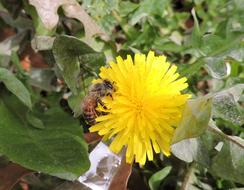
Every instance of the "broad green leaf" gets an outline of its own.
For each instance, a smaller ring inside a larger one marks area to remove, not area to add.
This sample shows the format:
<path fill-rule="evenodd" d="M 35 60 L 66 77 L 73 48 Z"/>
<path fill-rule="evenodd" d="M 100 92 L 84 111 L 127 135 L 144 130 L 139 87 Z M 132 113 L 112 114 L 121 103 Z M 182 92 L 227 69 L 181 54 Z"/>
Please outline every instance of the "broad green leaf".
<path fill-rule="evenodd" d="M 15 77 L 15 75 L 8 70 L 4 68 L 0 68 L 0 82 L 3 82 L 8 90 L 10 91 L 20 99 L 27 107 L 31 108 L 32 106 L 31 97 L 29 92 L 25 86 L 24 86 L 22 82 Z"/>
<path fill-rule="evenodd" d="M 146 49 L 152 48 L 151 47 L 152 45 L 155 37 L 156 37 L 157 33 L 156 35 L 156 30 L 152 27 L 151 26 L 149 23 L 144 23 L 143 27 L 143 31 L 139 34 L 137 34 L 137 39 L 133 41 L 133 44 L 131 45 L 144 45 L 142 44 L 146 45 Z"/>
<path fill-rule="evenodd" d="M 204 97 L 193 100 L 189 100 L 186 105 L 184 109 L 181 121 L 178 127 L 176 128 L 171 144 L 174 144 L 184 139 L 186 139 L 200 136 L 207 129 L 209 120 L 211 116 L 212 99 L 209 95 Z"/>
<path fill-rule="evenodd" d="M 224 39 L 219 36 L 213 34 L 210 34 L 206 35 L 202 38 L 201 51 L 208 57 L 204 58 L 205 63 L 205 67 L 208 72 L 213 78 L 222 79 L 226 77 L 230 74 L 230 67 L 228 63 L 226 63 L 227 56 L 228 57 L 237 58 L 239 61 L 242 56 L 242 52 L 241 47 L 235 46 L 237 47 L 231 47 L 227 50 L 223 49 L 223 52 L 218 52 L 218 48 L 219 50 L 227 44 L 229 44 L 229 40 Z M 210 55 L 213 55 L 216 50 L 217 50 L 217 55 L 213 56 Z"/>
<path fill-rule="evenodd" d="M 29 74 L 30 74 L 30 77 L 28 82 L 33 86 L 47 91 L 56 91 L 60 90 L 56 86 L 52 84 L 54 80 L 55 78 L 56 80 L 55 72 L 51 69 L 48 68 L 46 69 L 32 68 Z"/>
<path fill-rule="evenodd" d="M 174 53 L 180 52 L 184 49 L 183 46 L 179 45 L 174 42 L 169 40 L 170 39 L 166 39 L 159 37 L 161 38 L 156 38 L 153 45 L 152 44 L 152 48 L 154 48 L 161 51 L 176 52 Z"/>
<path fill-rule="evenodd" d="M 224 39 L 219 36 L 212 34 L 207 34 L 202 37 L 202 43 L 200 44 L 201 46 L 201 50 L 205 55 L 209 55 L 210 54 L 217 49 L 225 44 L 225 43 Z"/>
<path fill-rule="evenodd" d="M 33 29 L 33 24 L 31 19 L 26 17 L 22 17 L 20 16 L 16 18 L 13 18 L 9 13 L 4 11 L 5 10 L 1 10 L 0 16 L 5 23 L 13 27 L 13 28 L 17 28 L 21 30 L 26 29 Z"/>
<path fill-rule="evenodd" d="M 120 12 L 121 8 L 119 8 L 119 0 L 107 0 L 103 1 L 99 0 L 83 0 L 82 3 L 82 7 L 84 7 L 89 14 L 95 19 L 97 24 L 108 34 L 112 34 L 114 32 L 112 32 L 117 23 L 117 19 L 120 17 L 116 17 L 112 16 L 118 9 Z"/>
<path fill-rule="evenodd" d="M 207 168 L 213 174 L 227 180 L 231 180 L 239 183 L 244 184 L 244 170 L 241 168 L 244 168 L 244 140 L 238 137 L 232 136 L 228 136 L 223 133 L 215 127 L 210 126 L 206 132 L 201 136 L 197 138 L 187 139 L 175 144 L 171 146 L 171 150 L 174 155 L 180 159 L 187 162 L 192 162 L 193 160 L 199 164 Z"/>
<path fill-rule="evenodd" d="M 73 119 L 70 115 L 67 114 L 57 107 L 50 108 L 50 109 L 43 113 L 37 113 L 36 115 L 43 123 L 45 127 L 44 129 L 39 129 L 31 127 L 23 118 L 27 111 L 27 109 L 13 96 L 6 94 L 1 91 L 0 108 L 0 113 L 1 117 L 0 124 L 0 153 L 7 156 L 10 160 L 23 166 L 29 169 L 45 173 L 65 179 L 70 180 L 74 180 L 77 178 L 89 168 L 89 163 L 87 145 L 83 139 L 83 133 L 78 121 Z"/>
<path fill-rule="evenodd" d="M 68 99 L 68 103 L 73 112 L 74 117 L 77 117 L 81 115 L 82 113 L 81 105 L 84 97 L 88 92 L 88 89 L 94 78 L 95 77 L 88 77 L 84 79 L 83 84 L 82 86 L 84 90 L 83 90 L 77 95 L 71 95 Z"/>
<path fill-rule="evenodd" d="M 195 61 L 195 62 L 190 65 L 189 65 L 183 69 L 182 69 L 180 73 L 181 75 L 186 77 L 189 78 L 195 74 L 198 73 L 199 70 L 204 66 L 206 62 L 202 59 L 204 58 L 199 58 L 199 59 Z"/>
<path fill-rule="evenodd" d="M 235 59 L 239 60 L 243 57 L 242 53 L 242 45 L 238 44 L 242 41 L 243 37 L 243 34 L 241 34 L 237 33 L 237 34 L 233 33 L 233 36 L 229 39 L 224 41 L 221 45 L 217 45 L 215 41 L 212 45 L 208 45 L 207 41 L 206 43 L 205 41 L 206 47 L 201 46 L 201 52 L 202 56 L 199 58 L 193 63 L 181 71 L 181 75 L 185 76 L 189 78 L 191 76 L 195 74 L 206 64 L 208 64 L 207 69 L 211 70 L 209 72 L 213 77 L 222 78 L 229 74 L 229 69 L 227 65 L 224 62 L 226 58 L 231 57 Z M 213 51 L 209 52 L 211 48 Z M 203 51 L 204 49 L 205 53 L 203 53 L 202 49 Z M 208 55 L 204 55 L 207 53 L 208 51 Z"/>
<path fill-rule="evenodd" d="M 199 98 L 194 100 L 189 100 L 184 108 L 182 118 L 179 125 L 176 129 L 174 135 L 170 144 L 174 144 L 183 140 L 186 139 L 197 137 L 204 133 L 208 126 L 209 121 L 212 114 L 214 118 L 215 117 L 219 117 L 225 120 L 230 121 L 235 124 L 240 125 L 244 124 L 244 115 L 243 108 L 240 108 L 237 103 L 244 89 L 244 84 L 240 84 L 233 87 L 214 94 L 209 94 L 204 97 Z"/>
<path fill-rule="evenodd" d="M 119 14 L 121 17 L 125 17 L 129 14 L 135 10 L 139 7 L 139 4 L 133 3 L 129 1 L 121 1 L 119 5 Z"/>
<path fill-rule="evenodd" d="M 9 160 L 6 156 L 0 155 L 0 167 L 6 166 L 9 162 Z"/>
<path fill-rule="evenodd" d="M 27 112 L 26 114 L 26 118 L 29 124 L 34 127 L 41 129 L 43 129 L 45 127 L 42 121 L 32 113 L 31 112 Z"/>
<path fill-rule="evenodd" d="M 158 190 L 158 189 L 160 185 L 160 184 L 165 177 L 169 174 L 172 168 L 171 166 L 168 166 L 159 171 L 155 173 L 150 177 L 149 182 L 149 186 L 151 190 Z"/>
<path fill-rule="evenodd" d="M 243 93 L 244 89 L 244 84 L 240 84 L 225 90 L 224 90 L 218 93 L 216 93 L 213 99 L 213 116 L 219 118 L 232 122 L 233 124 L 240 125 L 240 126 L 244 124 L 244 109 L 237 103 L 239 99 Z"/>
<path fill-rule="evenodd" d="M 132 16 L 132 17 L 131 21 L 130 21 L 132 25 L 134 25 L 139 22 L 142 18 L 147 17 L 153 16 L 155 15 L 162 16 L 164 11 L 167 6 L 169 2 L 168 0 L 143 0 L 140 4 L 138 8 L 134 13 Z"/>
<path fill-rule="evenodd" d="M 107 33 L 111 33 L 111 30 L 112 32 L 117 23 L 117 20 L 112 16 L 108 14 L 104 16 L 98 20 L 99 24 L 103 30 Z"/>
<path fill-rule="evenodd" d="M 77 117 L 81 115 L 82 113 L 81 105 L 82 105 L 83 98 L 85 94 L 85 92 L 76 96 L 70 96 L 68 100 L 68 103 L 70 107 L 73 111 L 74 115 L 74 117 Z"/>
<path fill-rule="evenodd" d="M 232 37 L 233 35 L 232 33 L 234 32 L 238 32 L 243 34 L 244 30 L 244 22 L 243 20 L 244 18 L 243 14 L 239 14 L 237 15 L 233 15 L 233 17 L 232 17 L 229 19 L 228 19 L 226 31 L 227 32 L 226 36 L 227 34 L 227 38 Z"/>
<path fill-rule="evenodd" d="M 64 79 L 68 86 L 74 94 L 77 94 L 77 90 L 80 86 L 79 81 L 80 74 L 84 74 L 85 70 L 88 74 L 93 74 L 93 69 L 92 71 L 91 67 L 97 71 L 100 66 L 105 64 L 105 57 L 103 53 L 100 53 L 95 51 L 86 44 L 83 42 L 74 37 L 70 36 L 58 36 L 55 40 L 53 46 L 53 53 L 58 66 L 64 78 Z"/>

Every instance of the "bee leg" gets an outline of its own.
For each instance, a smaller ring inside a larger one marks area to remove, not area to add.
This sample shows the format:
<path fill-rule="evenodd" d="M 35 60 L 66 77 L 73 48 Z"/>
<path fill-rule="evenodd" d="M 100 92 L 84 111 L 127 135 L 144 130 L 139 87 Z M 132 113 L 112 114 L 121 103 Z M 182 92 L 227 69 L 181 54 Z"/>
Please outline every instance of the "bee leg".
<path fill-rule="evenodd" d="M 97 101 L 104 109 L 108 109 L 107 108 L 104 104 L 100 98 L 98 98 Z"/>
<path fill-rule="evenodd" d="M 95 110 L 96 114 L 96 117 L 100 116 L 101 115 L 102 115 L 100 111 Z"/>
<path fill-rule="evenodd" d="M 112 101 L 113 99 L 113 97 L 111 93 L 108 93 L 107 96 L 111 97 Z"/>

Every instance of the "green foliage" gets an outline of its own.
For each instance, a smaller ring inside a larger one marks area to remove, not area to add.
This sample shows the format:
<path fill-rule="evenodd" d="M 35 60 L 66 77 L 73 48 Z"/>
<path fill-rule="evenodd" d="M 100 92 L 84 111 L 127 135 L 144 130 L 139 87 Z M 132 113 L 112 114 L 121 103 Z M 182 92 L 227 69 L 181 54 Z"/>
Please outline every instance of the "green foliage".
<path fill-rule="evenodd" d="M 82 76 L 86 70 L 91 76 L 91 73 L 94 77 L 94 71 L 98 71 L 98 68 L 105 63 L 105 57 L 103 53 L 100 53 L 95 51 L 83 42 L 73 37 L 65 36 L 60 36 L 55 39 L 53 46 L 53 53 L 58 66 L 68 86 L 74 94 L 77 94 L 77 88 L 79 88 L 79 84 L 78 81 L 81 74 Z"/>
<path fill-rule="evenodd" d="M 191 41 L 192 47 L 196 49 L 197 50 L 198 50 L 201 44 L 201 35 L 202 37 L 201 33 L 198 20 L 196 16 L 196 14 L 194 8 L 192 11 L 192 15 L 194 20 L 194 26 L 191 37 Z"/>
<path fill-rule="evenodd" d="M 213 174 L 221 177 L 228 180 L 232 180 L 243 184 L 244 173 L 242 169 L 239 169 L 244 167 L 244 142 L 242 138 L 232 136 L 228 136 L 222 133 L 218 128 L 210 127 L 206 133 L 197 138 L 189 139 L 183 141 L 179 143 L 172 146 L 172 150 L 175 155 L 179 158 L 187 162 L 192 162 L 193 160 L 198 163 L 209 169 Z"/>
<path fill-rule="evenodd" d="M 177 65 L 179 74 L 188 78 L 189 88 L 187 92 L 191 94 L 193 98 L 185 106 L 183 116 L 171 142 L 172 153 L 179 159 L 157 157 L 144 168 L 134 165 L 133 172 L 140 171 L 140 184 L 147 180 L 150 189 L 179 189 L 182 183 L 181 189 L 193 188 L 198 189 L 216 189 L 221 190 L 239 188 L 243 182 L 244 154 L 243 131 L 244 117 L 243 105 L 244 99 L 243 91 L 244 77 L 244 9 L 242 0 L 193 0 L 178 1 L 160 0 L 84 0 L 80 1 L 48 0 L 50 6 L 45 6 L 33 0 L 12 3 L 2 0 L 0 6 L 0 31 L 11 31 L 9 36 L 1 32 L 2 41 L 0 47 L 0 151 L 5 164 L 8 159 L 25 167 L 42 173 L 39 179 L 45 181 L 52 181 L 50 175 L 69 180 L 73 180 L 77 178 L 89 168 L 88 148 L 83 139 L 82 127 L 86 127 L 84 119 L 80 116 L 82 99 L 86 94 L 91 81 L 96 78 L 100 67 L 106 65 L 107 61 L 113 60 L 119 54 L 123 56 L 137 52 L 146 53 L 150 50 L 154 50 L 157 54 L 165 54 L 168 60 Z M 30 61 L 30 71 L 23 67 L 27 57 Z M 44 185 L 34 186 L 29 189 L 51 189 Z M 137 180 L 134 173 L 129 181 Z M 29 51 L 30 44 L 36 52 Z"/>
<path fill-rule="evenodd" d="M 34 113 L 28 112 L 26 114 L 26 119 L 28 123 L 34 127 L 41 129 L 43 129 L 45 127 L 42 121 L 43 120 L 41 120 L 34 115 L 32 114 Z"/>
<path fill-rule="evenodd" d="M 238 103 L 239 100 L 241 95 L 244 90 L 244 86 L 242 83 L 231 88 L 218 93 L 215 96 L 213 104 L 214 104 L 214 108 L 213 113 L 214 117 L 218 117 L 228 121 L 232 122 L 233 124 L 240 125 L 240 126 L 244 124 L 244 110 Z"/>
<path fill-rule="evenodd" d="M 132 25 L 136 24 L 137 23 L 144 18 L 150 19 L 150 17 L 157 16 L 161 16 L 168 3 L 168 0 L 143 0 L 140 5 L 133 14 L 132 17 L 130 21 Z"/>
<path fill-rule="evenodd" d="M 216 126 L 210 127 L 214 125 L 213 121 L 209 122 L 211 114 L 211 109 L 213 112 L 213 117 L 220 117 L 239 125 L 243 125 L 243 108 L 240 108 L 237 103 L 244 89 L 244 85 L 240 84 L 228 89 L 224 90 L 215 94 L 209 95 L 198 99 L 200 100 L 189 101 L 184 111 L 182 120 L 173 137 L 171 149 L 175 156 L 187 162 L 195 161 L 207 168 L 215 175 L 217 175 L 225 179 L 233 180 L 243 184 L 244 173 L 236 170 L 244 167 L 244 160 L 242 159 L 244 154 L 244 141 L 240 138 L 233 136 L 228 136 L 221 132 Z"/>
<path fill-rule="evenodd" d="M 16 98 L 10 95 L 5 92 L 1 91 L 0 112 L 1 116 L 0 127 L 0 152 L 8 157 L 12 161 L 30 169 L 50 174 L 64 179 L 73 180 L 77 178 L 89 168 L 89 162 L 87 152 L 87 146 L 82 138 L 83 134 L 78 122 L 65 113 L 58 107 L 53 107 L 44 113 L 40 112 L 36 113 L 36 115 L 39 119 L 28 116 L 29 119 L 25 120 L 24 117 L 28 109 L 23 106 Z M 45 127 L 45 128 L 39 126 L 41 121 Z M 38 128 L 36 128 L 36 124 L 38 121 Z M 27 121 L 31 121 L 31 125 L 27 122 Z"/>
<path fill-rule="evenodd" d="M 168 166 L 159 171 L 153 174 L 154 175 L 150 177 L 149 182 L 149 186 L 151 190 L 157 190 L 159 188 L 160 184 L 165 177 L 169 174 L 172 168 L 171 166 Z"/>
<path fill-rule="evenodd" d="M 205 96 L 207 97 L 200 98 L 193 100 L 188 101 L 187 104 L 184 109 L 182 119 L 178 127 L 177 127 L 175 132 L 171 143 L 174 144 L 182 140 L 200 136 L 206 130 L 208 126 L 209 120 L 211 117 L 212 99 L 213 98 Z"/>
<path fill-rule="evenodd" d="M 29 92 L 20 80 L 19 80 L 8 70 L 4 68 L 0 68 L 0 81 L 3 82 L 8 89 L 10 91 L 20 99 L 25 105 L 31 109 L 32 106 L 30 94 Z"/>

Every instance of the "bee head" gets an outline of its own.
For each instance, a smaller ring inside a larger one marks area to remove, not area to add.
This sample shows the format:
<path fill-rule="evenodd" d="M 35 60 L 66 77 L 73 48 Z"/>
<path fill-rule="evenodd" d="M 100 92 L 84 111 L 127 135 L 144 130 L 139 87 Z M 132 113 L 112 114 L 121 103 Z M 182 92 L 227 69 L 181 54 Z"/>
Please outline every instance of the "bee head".
<path fill-rule="evenodd" d="M 112 82 L 106 79 L 103 80 L 104 85 L 107 90 L 108 93 L 111 94 L 116 91 L 116 89 L 115 82 Z"/>
<path fill-rule="evenodd" d="M 107 88 L 105 89 L 113 90 L 114 88 L 113 84 L 108 80 L 106 78 L 103 82 L 105 87 Z"/>

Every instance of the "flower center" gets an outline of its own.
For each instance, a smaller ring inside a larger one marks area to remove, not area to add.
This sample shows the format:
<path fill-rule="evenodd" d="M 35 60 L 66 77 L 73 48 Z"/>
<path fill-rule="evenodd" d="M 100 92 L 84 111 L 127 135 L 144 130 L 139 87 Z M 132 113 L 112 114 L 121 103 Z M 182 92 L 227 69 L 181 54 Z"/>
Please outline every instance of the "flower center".
<path fill-rule="evenodd" d="M 135 110 L 139 115 L 143 110 L 143 106 L 144 108 L 143 102 L 139 102 L 139 101 L 135 103 Z"/>

